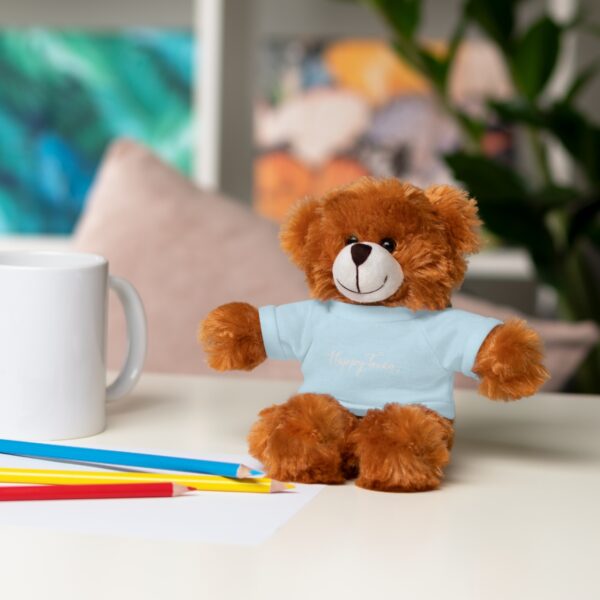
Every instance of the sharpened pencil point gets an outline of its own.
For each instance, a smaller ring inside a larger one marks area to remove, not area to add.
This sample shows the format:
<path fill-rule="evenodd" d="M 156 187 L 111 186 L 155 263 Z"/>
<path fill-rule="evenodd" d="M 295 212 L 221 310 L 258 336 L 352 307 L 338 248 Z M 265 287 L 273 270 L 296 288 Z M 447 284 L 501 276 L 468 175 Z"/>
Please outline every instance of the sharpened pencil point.
<path fill-rule="evenodd" d="M 259 476 L 263 476 L 264 474 L 258 470 L 252 469 L 245 465 L 240 465 L 237 470 L 236 475 L 237 478 L 242 479 Z"/>
<path fill-rule="evenodd" d="M 294 487 L 292 484 L 281 482 L 275 480 L 271 480 L 271 484 L 270 489 L 271 493 L 276 493 L 283 492 L 287 489 L 293 489 Z"/>
<path fill-rule="evenodd" d="M 175 496 L 180 496 L 185 494 L 194 488 L 178 484 L 172 484 L 173 492 L 172 490 L 172 495 Z"/>

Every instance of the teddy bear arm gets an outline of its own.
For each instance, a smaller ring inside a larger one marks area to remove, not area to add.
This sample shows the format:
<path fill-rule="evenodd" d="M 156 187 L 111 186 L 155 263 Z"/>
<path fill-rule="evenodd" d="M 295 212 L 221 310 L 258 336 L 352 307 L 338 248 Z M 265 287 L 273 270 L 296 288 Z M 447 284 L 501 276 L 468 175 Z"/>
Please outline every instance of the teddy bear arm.
<path fill-rule="evenodd" d="M 248 303 L 235 302 L 220 306 L 209 313 L 200 325 L 198 338 L 207 356 L 207 361 L 210 367 L 218 371 L 235 370 L 252 370 L 267 358 L 262 336 L 258 309 Z"/>
<path fill-rule="evenodd" d="M 514 319 L 494 328 L 484 341 L 478 352 L 473 370 L 480 378 L 479 392 L 490 399 L 499 400 L 513 400 L 533 395 L 550 376 L 543 365 L 543 353 L 542 344 L 537 332 L 527 327 L 523 320 Z"/>

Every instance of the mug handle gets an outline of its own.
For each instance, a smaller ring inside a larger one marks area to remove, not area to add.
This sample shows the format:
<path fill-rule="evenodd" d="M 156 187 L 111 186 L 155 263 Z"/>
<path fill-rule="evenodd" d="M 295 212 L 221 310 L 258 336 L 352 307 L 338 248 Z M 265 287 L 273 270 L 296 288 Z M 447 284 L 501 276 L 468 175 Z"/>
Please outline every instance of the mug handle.
<path fill-rule="evenodd" d="M 108 401 L 117 399 L 125 395 L 133 389 L 141 374 L 145 359 L 147 347 L 147 332 L 145 311 L 141 298 L 131 283 L 121 278 L 109 275 L 109 287 L 114 290 L 123 306 L 126 320 L 128 344 L 127 356 L 121 371 L 115 380 L 107 388 L 106 396 Z"/>

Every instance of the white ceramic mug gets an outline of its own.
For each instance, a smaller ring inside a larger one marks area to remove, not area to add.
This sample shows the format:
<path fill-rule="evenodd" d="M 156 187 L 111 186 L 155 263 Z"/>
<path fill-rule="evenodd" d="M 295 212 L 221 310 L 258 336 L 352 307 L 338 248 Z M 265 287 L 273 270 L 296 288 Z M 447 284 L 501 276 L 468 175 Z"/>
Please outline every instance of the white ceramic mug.
<path fill-rule="evenodd" d="M 146 353 L 146 321 L 141 299 L 131 284 L 108 274 L 108 263 L 103 257 L 91 254 L 59 252 L 0 252 L 0 437 L 39 440 L 54 440 L 85 437 L 101 432 L 106 426 L 106 401 L 123 396 L 133 388 L 141 373 Z M 106 387 L 105 347 L 108 286 L 116 292 L 124 307 L 127 324 L 129 347 L 122 371 L 110 386 Z"/>

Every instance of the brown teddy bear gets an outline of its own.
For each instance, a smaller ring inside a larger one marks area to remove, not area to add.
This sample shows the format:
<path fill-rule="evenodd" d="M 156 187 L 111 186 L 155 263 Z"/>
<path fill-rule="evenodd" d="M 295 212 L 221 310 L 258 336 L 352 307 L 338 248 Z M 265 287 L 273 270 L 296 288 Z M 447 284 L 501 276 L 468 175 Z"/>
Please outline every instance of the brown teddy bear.
<path fill-rule="evenodd" d="M 452 396 L 453 374 L 458 371 L 480 379 L 479 392 L 494 400 L 511 400 L 534 394 L 549 375 L 542 364 L 542 350 L 538 335 L 518 319 L 506 323 L 450 308 L 451 292 L 463 282 L 466 266 L 465 257 L 480 249 L 476 203 L 460 190 L 442 184 L 425 190 L 394 179 L 361 178 L 347 187 L 337 189 L 319 199 L 308 199 L 298 204 L 281 230 L 282 247 L 305 273 L 313 300 L 259 309 L 238 301 L 215 308 L 202 323 L 199 336 L 211 367 L 217 370 L 251 370 L 267 358 L 301 360 L 305 383 L 287 402 L 264 409 L 249 434 L 250 453 L 262 462 L 269 477 L 300 482 L 340 483 L 357 476 L 357 485 L 370 489 L 408 492 L 438 488 L 453 440 L 454 403 Z"/>

